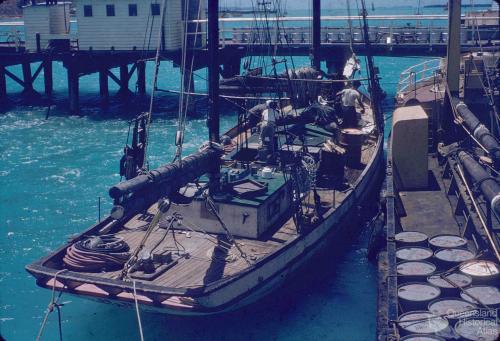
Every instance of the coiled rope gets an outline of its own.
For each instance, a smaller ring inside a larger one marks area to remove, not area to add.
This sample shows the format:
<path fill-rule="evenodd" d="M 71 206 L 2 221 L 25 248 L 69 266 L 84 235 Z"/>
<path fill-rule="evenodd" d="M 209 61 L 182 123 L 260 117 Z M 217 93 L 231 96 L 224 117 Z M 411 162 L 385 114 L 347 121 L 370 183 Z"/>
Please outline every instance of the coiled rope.
<path fill-rule="evenodd" d="M 65 266 L 69 269 L 78 271 L 89 272 L 111 271 L 121 269 L 129 258 L 129 247 L 123 239 L 115 236 L 108 235 L 106 236 L 93 237 L 76 242 L 67 249 L 66 254 L 63 259 Z"/>

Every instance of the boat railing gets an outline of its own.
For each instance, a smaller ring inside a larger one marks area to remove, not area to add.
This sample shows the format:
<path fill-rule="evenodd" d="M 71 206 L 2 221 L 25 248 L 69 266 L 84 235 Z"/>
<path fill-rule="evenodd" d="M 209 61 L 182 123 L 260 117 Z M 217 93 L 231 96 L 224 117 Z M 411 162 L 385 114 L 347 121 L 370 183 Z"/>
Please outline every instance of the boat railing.
<path fill-rule="evenodd" d="M 441 59 L 431 59 L 418 64 L 414 65 L 409 68 L 405 70 L 400 74 L 400 78 L 398 83 L 397 92 L 398 96 L 403 95 L 411 91 L 415 91 L 420 83 L 422 84 L 436 76 L 436 73 L 440 71 L 442 66 Z"/>

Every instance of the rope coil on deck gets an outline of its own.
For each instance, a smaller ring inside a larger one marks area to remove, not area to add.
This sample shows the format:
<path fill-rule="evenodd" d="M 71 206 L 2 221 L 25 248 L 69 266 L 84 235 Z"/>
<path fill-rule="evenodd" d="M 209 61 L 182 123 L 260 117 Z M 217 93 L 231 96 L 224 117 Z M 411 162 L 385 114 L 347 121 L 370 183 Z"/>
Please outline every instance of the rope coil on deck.
<path fill-rule="evenodd" d="M 89 272 L 98 272 L 104 270 L 110 271 L 122 268 L 129 257 L 129 247 L 123 239 L 113 236 L 99 236 L 81 240 L 75 243 L 68 248 L 63 259 L 65 266 L 71 270 Z"/>

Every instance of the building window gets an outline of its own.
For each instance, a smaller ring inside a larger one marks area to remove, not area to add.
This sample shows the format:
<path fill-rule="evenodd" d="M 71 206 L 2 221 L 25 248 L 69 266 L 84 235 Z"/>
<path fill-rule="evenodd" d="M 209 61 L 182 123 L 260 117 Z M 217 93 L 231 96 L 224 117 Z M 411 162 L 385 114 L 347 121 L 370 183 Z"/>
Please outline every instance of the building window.
<path fill-rule="evenodd" d="M 152 4 L 151 5 L 151 14 L 154 16 L 156 16 L 160 15 L 160 4 L 156 3 Z"/>
<path fill-rule="evenodd" d="M 108 17 L 111 16 L 115 16 L 115 6 L 113 5 L 106 5 L 106 14 Z"/>
<path fill-rule="evenodd" d="M 93 15 L 92 6 L 90 5 L 84 5 L 83 8 L 84 13 L 84 17 L 92 17 Z"/>
<path fill-rule="evenodd" d="M 137 16 L 137 4 L 129 4 L 128 7 L 129 12 L 129 16 Z"/>

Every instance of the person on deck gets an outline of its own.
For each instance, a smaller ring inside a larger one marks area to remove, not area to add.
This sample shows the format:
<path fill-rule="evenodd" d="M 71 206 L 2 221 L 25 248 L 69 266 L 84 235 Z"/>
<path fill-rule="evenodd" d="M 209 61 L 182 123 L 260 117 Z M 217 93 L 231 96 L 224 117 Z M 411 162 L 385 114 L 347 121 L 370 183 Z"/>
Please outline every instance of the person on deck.
<path fill-rule="evenodd" d="M 361 113 L 364 113 L 364 106 L 361 99 L 361 95 L 358 89 L 361 85 L 361 81 L 355 80 L 350 88 L 346 88 L 337 93 L 337 95 L 341 95 L 341 99 L 343 119 L 343 128 L 354 127 L 358 127 L 358 123 L 360 119 L 359 115 L 356 110 L 356 101 L 361 108 Z"/>
<path fill-rule="evenodd" d="M 275 150 L 275 133 L 276 121 L 279 117 L 279 114 L 277 110 L 277 103 L 273 101 L 269 100 L 266 103 L 266 109 L 262 113 L 261 129 L 259 143 L 259 159 L 266 162 L 273 158 Z"/>

